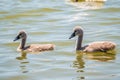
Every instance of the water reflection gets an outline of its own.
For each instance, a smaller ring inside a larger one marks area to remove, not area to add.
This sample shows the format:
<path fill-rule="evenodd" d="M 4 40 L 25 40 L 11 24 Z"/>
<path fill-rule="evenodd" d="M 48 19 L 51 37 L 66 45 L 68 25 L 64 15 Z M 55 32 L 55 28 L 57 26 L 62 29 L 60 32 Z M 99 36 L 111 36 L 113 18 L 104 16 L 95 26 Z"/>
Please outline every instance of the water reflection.
<path fill-rule="evenodd" d="M 85 53 L 80 51 L 76 51 L 76 59 L 73 63 L 73 67 L 77 67 L 78 69 L 77 73 L 78 72 L 83 72 L 85 71 L 81 71 L 82 68 L 85 68 L 85 63 L 84 59 L 93 60 L 101 61 L 102 62 L 106 62 L 111 60 L 115 60 L 116 58 L 116 52 L 114 51 L 111 53 L 95 52 L 97 53 Z M 80 71 L 79 70 L 80 68 Z"/>
<path fill-rule="evenodd" d="M 84 1 L 86 0 L 70 0 L 69 2 L 70 4 L 75 6 L 79 8 L 90 9 L 98 9 L 102 8 L 105 2 L 105 0 L 100 0 L 102 1 L 98 0 L 91 1 L 91 0 L 90 1 L 88 0 Z"/>
<path fill-rule="evenodd" d="M 96 52 L 94 53 L 85 53 L 80 51 L 76 51 L 76 59 L 73 63 L 73 67 L 77 67 L 78 69 L 77 73 L 78 72 L 85 72 L 80 69 L 86 68 L 85 67 L 85 63 L 84 59 L 95 60 L 102 62 L 106 62 L 111 60 L 115 60 L 116 56 L 115 51 L 112 53 Z"/>
<path fill-rule="evenodd" d="M 27 68 L 27 66 L 29 62 L 28 61 L 24 61 L 20 63 L 20 68 L 22 73 L 28 73 L 29 71 Z"/>
<path fill-rule="evenodd" d="M 77 67 L 78 69 L 83 68 L 85 68 L 85 64 L 84 59 L 92 60 L 96 60 L 101 62 L 105 62 L 113 60 L 117 59 L 116 58 L 116 52 L 114 51 L 112 51 L 112 53 L 96 52 L 92 53 L 85 53 L 80 51 L 76 51 L 76 61 L 73 62 L 74 67 Z"/>
<path fill-rule="evenodd" d="M 25 52 L 21 52 L 21 55 L 18 57 L 16 57 L 17 60 L 21 60 L 20 64 L 19 68 L 20 67 L 22 73 L 28 73 L 29 72 L 27 68 L 27 66 L 29 62 L 30 61 L 26 61 L 27 57 L 27 53 Z"/>
<path fill-rule="evenodd" d="M 105 53 L 101 52 L 91 53 L 87 53 L 86 55 L 86 59 L 95 60 L 103 62 L 106 62 L 111 60 L 115 60 L 116 56 L 115 58 L 116 54 L 116 52 L 114 51 L 111 53 Z"/>
<path fill-rule="evenodd" d="M 21 53 L 20 57 L 16 57 L 16 59 L 20 60 L 27 59 L 27 53 L 25 52 L 21 52 Z"/>
<path fill-rule="evenodd" d="M 88 60 L 96 60 L 100 62 L 107 62 L 113 60 L 117 59 L 116 58 L 116 52 L 114 51 L 111 53 L 95 52 L 97 53 L 85 53 L 80 51 L 76 51 L 76 59 L 73 63 L 73 67 L 78 69 L 75 71 L 80 74 L 77 78 L 79 79 L 77 80 L 85 80 L 85 74 L 84 76 L 86 64 L 85 60 L 87 59 Z"/>
<path fill-rule="evenodd" d="M 80 73 L 80 76 L 77 77 L 78 80 L 85 80 L 84 74 L 83 76 L 82 74 L 84 73 L 85 63 L 83 56 L 84 56 L 84 53 L 79 52 L 81 51 L 76 51 L 76 59 L 73 63 L 73 67 L 77 68 L 77 72 Z"/>
<path fill-rule="evenodd" d="M 83 57 L 83 53 L 81 53 L 77 51 L 76 54 L 76 61 L 73 62 L 74 67 L 77 67 L 79 69 L 86 67 L 84 66 L 85 64 Z"/>

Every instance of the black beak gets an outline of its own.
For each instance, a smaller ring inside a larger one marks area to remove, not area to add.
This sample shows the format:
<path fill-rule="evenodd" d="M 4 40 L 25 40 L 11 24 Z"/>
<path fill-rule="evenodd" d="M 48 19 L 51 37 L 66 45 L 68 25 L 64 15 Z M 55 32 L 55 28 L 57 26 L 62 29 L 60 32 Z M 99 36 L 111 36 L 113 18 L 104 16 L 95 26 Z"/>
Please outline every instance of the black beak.
<path fill-rule="evenodd" d="M 75 32 L 73 32 L 69 38 L 70 39 L 74 37 L 75 37 Z"/>
<path fill-rule="evenodd" d="M 20 39 L 20 36 L 19 35 L 16 37 L 15 38 L 13 41 L 16 41 Z"/>

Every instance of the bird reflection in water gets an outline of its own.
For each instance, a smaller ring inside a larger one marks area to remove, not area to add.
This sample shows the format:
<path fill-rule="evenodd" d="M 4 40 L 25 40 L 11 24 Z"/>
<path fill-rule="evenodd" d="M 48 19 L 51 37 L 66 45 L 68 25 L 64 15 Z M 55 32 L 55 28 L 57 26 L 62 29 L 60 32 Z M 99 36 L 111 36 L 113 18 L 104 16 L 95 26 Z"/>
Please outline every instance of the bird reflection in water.
<path fill-rule="evenodd" d="M 23 51 L 22 53 L 21 51 L 21 56 L 20 57 L 16 57 L 17 60 L 20 60 L 27 59 L 27 53 Z"/>
<path fill-rule="evenodd" d="M 113 51 L 109 53 L 101 52 L 87 53 L 80 51 L 76 51 L 76 59 L 73 63 L 73 67 L 78 69 L 77 70 L 76 72 L 77 72 L 81 75 L 77 77 L 81 80 L 85 80 L 84 71 L 85 73 L 85 66 L 86 68 L 85 64 L 86 66 L 85 62 L 86 58 L 88 60 L 95 60 L 101 62 L 106 62 L 111 61 L 116 59 L 116 53 L 117 52 Z"/>
<path fill-rule="evenodd" d="M 85 60 L 84 62 L 85 59 L 92 60 L 96 60 L 101 62 L 105 62 L 113 60 L 115 60 L 116 56 L 116 52 L 114 51 L 112 51 L 112 53 L 99 52 L 87 53 L 80 51 L 76 51 L 76 59 L 73 63 L 74 67 L 77 67 L 79 69 L 85 68 Z"/>
<path fill-rule="evenodd" d="M 23 73 L 28 73 L 29 71 L 27 68 L 27 66 L 29 62 L 28 61 L 24 61 L 22 62 L 21 62 L 20 66 L 22 74 Z"/>
<path fill-rule="evenodd" d="M 116 53 L 113 49 L 113 51 L 109 53 L 110 52 L 105 53 L 107 52 L 101 52 L 91 53 L 87 53 L 86 55 L 86 59 L 95 60 L 103 62 L 112 61 L 110 60 L 115 60 L 116 56 L 115 58 L 116 54 Z"/>
<path fill-rule="evenodd" d="M 76 77 L 81 80 L 85 80 L 85 78 L 83 74 L 81 73 L 84 73 L 85 63 L 83 55 L 84 57 L 84 53 L 83 53 L 80 51 L 76 51 L 76 59 L 73 63 L 73 67 L 76 68 L 77 68 L 77 72 L 80 73 L 80 76 Z"/>
<path fill-rule="evenodd" d="M 28 73 L 29 72 L 27 68 L 27 66 L 29 62 L 30 61 L 25 60 L 27 59 L 27 53 L 25 52 L 21 52 L 21 55 L 18 57 L 15 58 L 18 60 L 22 60 L 20 62 L 20 66 L 19 66 L 21 70 L 22 73 Z"/>
<path fill-rule="evenodd" d="M 76 51 L 76 59 L 73 63 L 74 67 L 77 67 L 79 69 L 86 67 L 84 65 L 85 63 L 83 59 L 83 55 L 84 54 L 80 53 L 80 51 Z"/>

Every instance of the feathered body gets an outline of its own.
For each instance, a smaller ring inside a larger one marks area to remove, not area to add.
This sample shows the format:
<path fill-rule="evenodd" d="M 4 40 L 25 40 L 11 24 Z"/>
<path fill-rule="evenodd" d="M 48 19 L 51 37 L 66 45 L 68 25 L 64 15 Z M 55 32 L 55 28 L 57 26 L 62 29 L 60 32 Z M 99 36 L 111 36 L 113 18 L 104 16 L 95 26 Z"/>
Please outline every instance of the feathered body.
<path fill-rule="evenodd" d="M 102 51 L 104 52 L 110 50 L 114 49 L 116 45 L 115 43 L 108 41 L 99 41 L 97 42 L 93 42 L 88 45 L 88 47 L 87 45 L 83 51 L 88 52 Z"/>
<path fill-rule="evenodd" d="M 19 46 L 17 49 L 17 51 L 21 51 L 30 52 L 39 52 L 44 51 L 53 50 L 54 49 L 54 45 L 52 44 L 32 44 L 28 46 L 27 46 L 23 49 L 22 50 Z"/>

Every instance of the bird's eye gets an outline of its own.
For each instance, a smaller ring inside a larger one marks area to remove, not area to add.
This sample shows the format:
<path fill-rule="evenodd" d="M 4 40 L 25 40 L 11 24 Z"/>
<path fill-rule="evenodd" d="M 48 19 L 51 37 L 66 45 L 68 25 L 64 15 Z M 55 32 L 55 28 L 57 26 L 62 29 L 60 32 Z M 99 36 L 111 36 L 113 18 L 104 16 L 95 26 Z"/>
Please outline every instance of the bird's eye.
<path fill-rule="evenodd" d="M 19 34 L 19 37 L 22 37 L 22 34 Z"/>
<path fill-rule="evenodd" d="M 74 32 L 76 33 L 78 31 L 75 30 Z"/>

